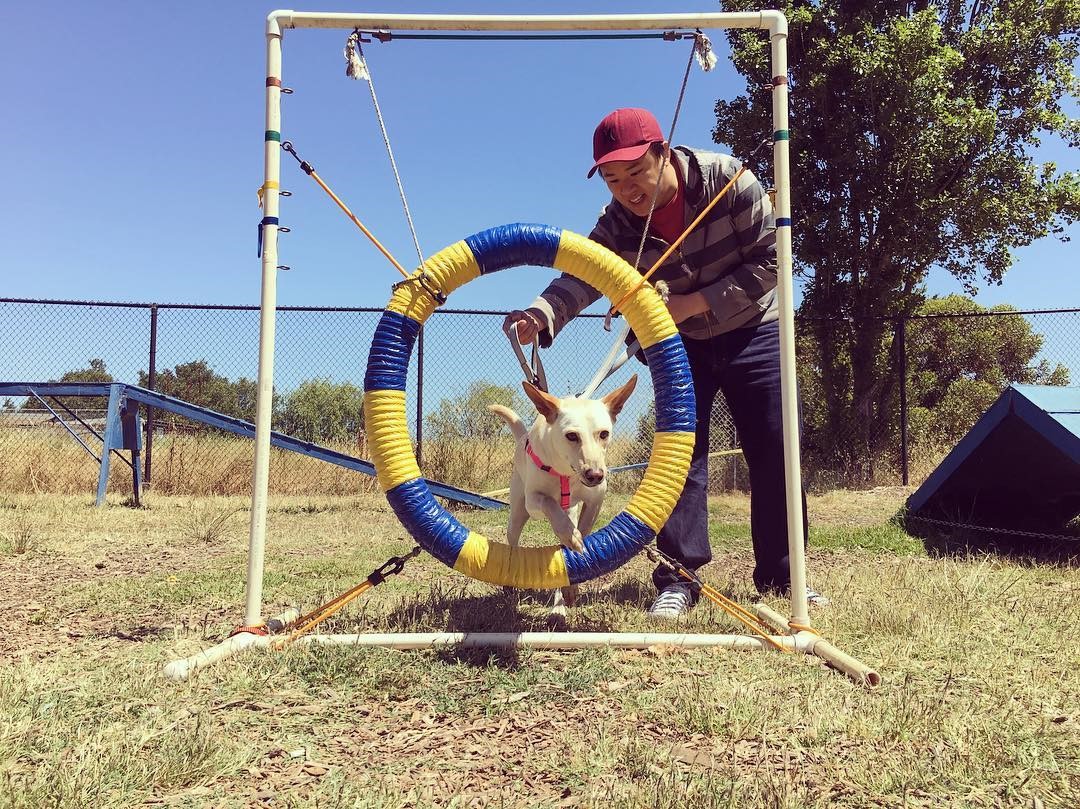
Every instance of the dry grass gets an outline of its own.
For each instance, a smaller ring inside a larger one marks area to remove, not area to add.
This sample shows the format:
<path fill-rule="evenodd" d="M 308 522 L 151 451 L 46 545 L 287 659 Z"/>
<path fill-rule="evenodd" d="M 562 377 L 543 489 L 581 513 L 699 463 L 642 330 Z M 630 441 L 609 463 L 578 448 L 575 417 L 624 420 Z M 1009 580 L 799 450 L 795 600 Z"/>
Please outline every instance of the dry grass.
<path fill-rule="evenodd" d="M 551 806 L 657 807 L 1076 806 L 1080 801 L 1080 655 L 1068 640 L 1080 610 L 1080 573 L 1075 566 L 1025 564 L 988 556 L 931 558 L 887 520 L 904 493 L 880 489 L 870 494 L 812 497 L 811 575 L 835 602 L 814 614 L 816 626 L 835 643 L 874 666 L 884 678 L 877 691 L 863 690 L 810 658 L 789 655 L 653 649 L 636 653 L 599 649 L 574 653 L 301 649 L 235 658 L 177 686 L 160 679 L 161 666 L 221 639 L 242 616 L 246 538 L 241 514 L 231 517 L 235 530 L 201 535 L 184 528 L 188 515 L 247 512 L 244 498 L 148 497 L 148 509 L 89 508 L 87 496 L 0 496 L 0 536 L 9 537 L 27 525 L 33 540 L 22 554 L 0 553 L 0 606 L 6 617 L 0 655 L 0 807 L 258 806 L 275 807 Z M 411 543 L 380 497 L 362 494 L 346 497 L 295 497 L 271 501 L 265 588 L 269 611 L 291 604 L 305 609 L 349 587 Z M 514 594 L 463 579 L 423 555 L 332 622 L 329 631 L 545 629 L 546 608 L 541 594 Z M 640 610 L 650 599 L 647 563 L 635 560 L 614 575 L 589 583 L 569 629 L 632 631 L 649 627 Z M 752 599 L 745 498 L 714 500 L 716 558 L 706 572 L 711 583 L 746 604 Z M 702 604 L 684 624 L 690 631 L 733 632 L 731 620 Z M 499 515 L 472 511 L 461 518 L 496 539 L 503 530 Z M 531 541 L 549 542 L 533 524 Z"/>
<path fill-rule="evenodd" d="M 250 492 L 253 456 L 251 440 L 213 431 L 198 433 L 177 432 L 156 436 L 153 446 L 152 489 L 161 495 L 244 496 Z M 0 429 L 0 457 L 7 459 L 0 467 L 0 491 L 13 493 L 93 495 L 96 491 L 100 465 L 59 426 L 49 425 L 31 430 Z M 508 432 L 495 441 L 426 441 L 423 450 L 423 467 L 428 477 L 475 491 L 498 490 L 508 485 L 513 456 L 513 440 Z M 270 493 L 297 496 L 345 496 L 378 491 L 371 477 L 291 452 L 271 449 Z M 110 468 L 108 492 L 132 492 L 131 469 L 115 456 Z M 628 438 L 615 439 L 609 451 L 609 465 L 618 466 L 637 460 L 637 447 Z M 630 494 L 640 482 L 641 472 L 629 471 L 612 479 L 611 491 Z M 356 457 L 367 458 L 366 448 L 349 443 L 330 444 L 325 447 Z M 90 438 L 87 443 L 98 452 L 99 441 Z"/>
<path fill-rule="evenodd" d="M 250 440 L 220 433 L 177 433 L 156 436 L 153 448 L 152 485 L 155 492 L 167 495 L 222 496 L 244 496 L 251 490 L 253 445 Z M 59 427 L 50 431 L 0 430 L 0 456 L 6 460 L 0 467 L 0 492 L 75 495 L 93 496 L 97 488 L 99 464 Z M 377 491 L 373 478 L 295 453 L 271 449 L 270 488 L 272 492 L 296 495 L 344 496 Z M 126 464 L 115 457 L 110 467 L 108 492 L 131 493 L 132 473 Z M 353 444 L 341 444 L 327 448 L 356 456 L 357 447 Z M 90 444 L 97 452 L 99 445 L 91 439 Z"/>
<path fill-rule="evenodd" d="M 234 519 L 243 509 L 234 503 L 228 501 L 220 502 L 216 498 L 208 502 L 193 501 L 186 515 L 180 520 L 182 536 L 199 543 L 216 544 L 234 536 L 239 527 L 238 522 Z"/>

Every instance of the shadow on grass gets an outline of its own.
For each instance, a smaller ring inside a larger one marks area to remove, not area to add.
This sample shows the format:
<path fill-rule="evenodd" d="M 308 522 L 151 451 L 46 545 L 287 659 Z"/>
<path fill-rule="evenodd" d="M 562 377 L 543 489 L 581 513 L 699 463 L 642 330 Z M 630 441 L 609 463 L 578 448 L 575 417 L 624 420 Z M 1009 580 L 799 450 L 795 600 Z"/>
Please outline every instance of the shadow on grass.
<path fill-rule="evenodd" d="M 976 520 L 957 517 L 927 516 L 901 511 L 892 520 L 911 535 L 921 540 L 929 555 L 933 557 L 960 557 L 991 554 L 1024 564 L 1074 568 L 1080 567 L 1080 530 L 1074 522 L 1064 527 L 1058 526 L 1026 525 L 1022 528 L 999 521 L 995 524 L 976 524 Z"/>
<path fill-rule="evenodd" d="M 655 589 L 650 581 L 627 578 L 622 578 L 594 591 L 583 593 L 582 603 L 597 602 L 603 602 L 623 606 L 639 607 L 643 609 L 648 607 L 655 595 Z"/>
<path fill-rule="evenodd" d="M 92 637 L 117 639 L 132 642 L 144 642 L 158 640 L 167 635 L 171 634 L 173 630 L 169 627 L 153 626 L 139 626 L 127 628 L 114 627 L 108 631 L 93 633 Z"/>
<path fill-rule="evenodd" d="M 552 593 L 548 591 L 494 588 L 483 594 L 467 592 L 467 585 L 433 588 L 428 594 L 408 596 L 379 617 L 379 623 L 400 632 L 510 633 L 565 631 L 607 633 L 619 631 L 621 612 L 618 607 L 638 607 L 649 602 L 652 596 L 651 584 L 623 578 L 601 588 L 580 591 L 576 604 L 569 608 L 565 621 L 551 614 Z M 468 648 L 459 646 L 439 649 L 438 657 L 447 662 L 460 662 L 479 667 L 497 666 L 509 669 L 517 668 L 522 662 L 520 650 L 512 648 Z"/>

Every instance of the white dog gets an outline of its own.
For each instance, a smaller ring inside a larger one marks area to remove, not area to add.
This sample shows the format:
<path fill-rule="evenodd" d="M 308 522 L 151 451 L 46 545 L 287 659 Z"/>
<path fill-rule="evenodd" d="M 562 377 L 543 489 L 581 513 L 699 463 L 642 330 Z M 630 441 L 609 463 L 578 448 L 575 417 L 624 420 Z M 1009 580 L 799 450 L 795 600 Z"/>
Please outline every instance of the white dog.
<path fill-rule="evenodd" d="M 577 397 L 559 398 L 540 390 L 528 382 L 523 383 L 524 390 L 537 409 L 539 416 L 529 431 L 514 411 L 501 405 L 489 405 L 489 410 L 505 421 L 517 440 L 510 487 L 510 512 L 507 543 L 516 548 L 525 522 L 530 518 L 546 519 L 563 546 L 576 551 L 584 550 L 583 538 L 589 534 L 598 515 L 607 489 L 606 453 L 615 419 L 636 386 L 636 373 L 626 384 L 598 400 Z M 561 617 L 576 598 L 576 585 L 556 591 L 553 613 Z"/>

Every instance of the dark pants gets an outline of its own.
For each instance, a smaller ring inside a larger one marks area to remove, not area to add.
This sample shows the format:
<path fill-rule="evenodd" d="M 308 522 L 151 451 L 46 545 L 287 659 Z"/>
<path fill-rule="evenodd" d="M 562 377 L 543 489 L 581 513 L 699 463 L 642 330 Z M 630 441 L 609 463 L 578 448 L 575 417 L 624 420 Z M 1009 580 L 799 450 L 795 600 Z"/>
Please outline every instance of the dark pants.
<path fill-rule="evenodd" d="M 694 571 L 710 561 L 707 494 L 710 415 L 717 391 L 722 391 L 730 409 L 749 471 L 751 494 L 751 530 L 755 558 L 754 583 L 760 592 L 789 590 L 790 582 L 782 430 L 779 337 L 778 322 L 731 331 L 707 340 L 684 340 L 694 385 L 697 411 L 696 440 L 687 482 L 669 520 L 658 534 L 657 547 Z M 666 567 L 658 566 L 652 577 L 658 589 L 684 581 Z M 802 513 L 804 538 L 808 535 L 804 493 Z"/>

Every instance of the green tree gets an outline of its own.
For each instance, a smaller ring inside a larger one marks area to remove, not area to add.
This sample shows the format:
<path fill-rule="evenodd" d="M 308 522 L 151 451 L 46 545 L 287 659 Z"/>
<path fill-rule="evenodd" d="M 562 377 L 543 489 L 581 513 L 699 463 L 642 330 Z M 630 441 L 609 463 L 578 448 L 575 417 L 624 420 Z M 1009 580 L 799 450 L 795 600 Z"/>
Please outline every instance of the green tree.
<path fill-rule="evenodd" d="M 515 411 L 528 427 L 536 417 L 535 408 L 515 386 L 502 386 L 476 380 L 461 397 L 441 400 L 435 411 L 426 417 L 427 429 L 423 446 L 424 470 L 429 477 L 467 488 L 504 487 L 508 484 L 513 444 L 505 424 L 487 409 L 488 404 L 501 404 Z"/>
<path fill-rule="evenodd" d="M 1008 306 L 995 306 L 987 309 L 962 295 L 930 299 L 918 311 L 924 317 L 909 321 L 907 336 L 909 372 L 909 420 L 912 442 L 931 445 L 934 449 L 948 448 L 961 438 L 1004 389 L 1011 383 L 1053 385 L 1069 385 L 1069 369 L 1061 364 L 1051 365 L 1045 358 L 1035 360 L 1045 341 L 1022 316 L 1004 314 L 1015 310 Z M 963 317 L 942 317 L 943 314 L 967 314 Z M 983 316 L 994 312 L 1003 314 Z"/>
<path fill-rule="evenodd" d="M 111 374 L 107 370 L 105 360 L 98 358 L 89 359 L 88 367 L 81 369 L 65 372 L 59 379 L 60 382 L 102 382 L 106 383 L 115 381 Z"/>
<path fill-rule="evenodd" d="M 256 414 L 257 384 L 253 381 L 242 377 L 234 382 L 214 372 L 205 359 L 180 364 L 156 374 L 154 389 L 160 393 L 222 413 L 253 422 Z M 148 375 L 144 372 L 139 372 L 139 386 L 148 387 Z"/>
<path fill-rule="evenodd" d="M 960 294 L 927 300 L 906 323 L 905 344 L 908 378 L 908 428 L 912 455 L 935 461 L 965 433 L 1009 383 L 1056 385 L 1069 385 L 1069 368 L 1038 357 L 1045 340 L 1023 316 L 1007 314 L 1016 310 L 1006 304 L 987 308 Z M 884 412 L 873 441 L 859 446 L 862 454 L 841 450 L 821 392 L 824 355 L 813 323 L 800 322 L 796 346 L 802 419 L 802 447 L 810 485 L 831 487 L 853 478 L 872 479 L 877 472 L 892 472 L 899 456 L 893 454 L 899 447 L 899 401 L 891 400 L 892 412 Z M 859 441 L 862 433 L 848 434 L 849 441 Z M 860 413 L 869 419 L 873 414 L 868 408 Z"/>
<path fill-rule="evenodd" d="M 530 426 L 535 415 L 535 409 L 514 386 L 502 386 L 482 381 L 472 383 L 465 394 L 459 398 L 441 400 L 436 410 L 425 418 L 431 439 L 471 439 L 489 440 L 506 433 L 506 425 L 486 408 L 490 404 L 501 404 L 513 410 Z"/>
<path fill-rule="evenodd" d="M 86 368 L 69 370 L 60 376 L 59 380 L 49 380 L 53 382 L 73 382 L 106 383 L 115 381 L 107 369 L 105 361 L 100 358 L 91 358 Z M 91 407 L 95 410 L 99 408 L 104 409 L 104 404 L 93 404 L 94 400 L 81 397 L 56 397 L 56 401 L 74 411 L 85 410 Z M 24 411 L 36 411 L 42 409 L 42 405 L 35 398 L 27 398 L 19 408 Z"/>
<path fill-rule="evenodd" d="M 896 352 L 891 350 L 895 316 L 914 314 L 925 297 L 924 282 L 930 268 L 942 267 L 972 292 L 978 279 L 998 284 L 1012 262 L 1012 251 L 1047 235 L 1059 235 L 1080 214 L 1080 176 L 1033 160 L 1030 153 L 1044 135 L 1060 136 L 1071 148 L 1080 144 L 1080 125 L 1063 111 L 1062 101 L 1079 93 L 1072 65 L 1077 57 L 1080 0 L 1006 0 L 878 3 L 847 0 L 787 0 L 779 5 L 789 19 L 792 190 L 796 270 L 806 277 L 802 313 L 817 318 L 807 325 L 815 339 L 826 422 L 822 435 L 834 437 L 833 453 L 847 456 L 854 470 L 876 451 L 896 408 Z M 769 43 L 761 33 L 741 30 L 729 34 L 735 66 L 747 79 L 747 94 L 716 105 L 715 140 L 746 156 L 772 130 Z M 754 0 L 723 0 L 724 10 L 756 9 Z M 758 176 L 769 176 L 766 156 L 747 160 Z"/>
<path fill-rule="evenodd" d="M 318 443 L 356 441 L 362 430 L 363 422 L 363 391 L 351 383 L 334 383 L 327 379 L 305 380 L 299 387 L 285 398 L 279 422 L 281 431 L 298 438 Z"/>

